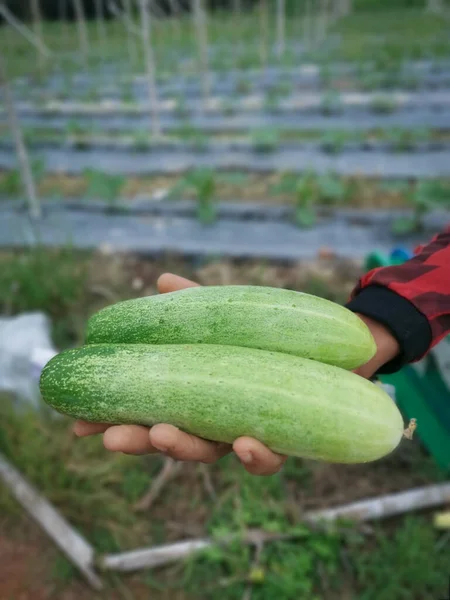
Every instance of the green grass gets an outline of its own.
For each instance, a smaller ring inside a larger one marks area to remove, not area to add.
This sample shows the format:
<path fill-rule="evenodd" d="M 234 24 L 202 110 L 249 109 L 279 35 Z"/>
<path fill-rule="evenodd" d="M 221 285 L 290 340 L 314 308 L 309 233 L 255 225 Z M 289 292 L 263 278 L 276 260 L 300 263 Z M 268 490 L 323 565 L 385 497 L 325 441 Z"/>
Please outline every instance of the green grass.
<path fill-rule="evenodd" d="M 405 445 L 391 457 L 370 466 L 333 467 L 291 458 L 280 473 L 267 479 L 249 476 L 231 455 L 207 469 L 216 496 L 212 499 L 198 465 L 185 465 L 175 480 L 168 484 L 148 514 L 133 509 L 161 468 L 161 457 L 134 457 L 106 453 L 99 438 L 76 440 L 70 432 L 70 422 L 65 418 L 53 419 L 46 410 L 36 413 L 15 410 L 9 398 L 0 397 L 0 451 L 24 473 L 94 545 L 98 552 L 111 552 L 156 544 L 194 535 L 211 535 L 219 539 L 228 534 L 242 535 L 249 528 L 259 528 L 274 533 L 290 533 L 292 539 L 265 544 L 259 554 L 237 541 L 230 546 L 213 549 L 184 563 L 134 576 L 107 577 L 106 598 L 125 589 L 130 598 L 143 587 L 156 598 L 241 600 L 247 588 L 252 587 L 252 599 L 308 600 L 354 598 L 358 600 L 436 600 L 445 590 L 449 550 L 445 537 L 434 531 L 427 517 L 413 516 L 375 527 L 375 535 L 362 535 L 347 525 L 343 530 L 310 531 L 301 525 L 301 511 L 325 504 L 337 504 L 361 497 L 441 480 L 443 476 L 416 443 Z M 67 332 L 57 341 L 62 346 L 80 342 L 87 316 L 100 305 L 131 296 L 130 282 L 138 272 L 154 290 L 155 279 L 162 270 L 171 269 L 207 284 L 216 282 L 213 275 L 223 269 L 231 283 L 274 284 L 310 292 L 343 302 L 347 296 L 341 279 L 332 286 L 319 270 L 299 279 L 297 267 L 291 269 L 265 263 L 212 263 L 196 273 L 185 263 L 143 261 L 136 263 L 114 257 L 99 259 L 70 251 L 46 252 L 41 250 L 1 254 L 0 311 L 11 314 L 24 310 L 43 310 L 52 316 L 56 331 Z M 69 589 L 79 574 L 59 555 L 44 575 L 62 590 Z M 0 513 L 5 527 L 19 531 L 23 513 L 4 488 L 0 488 Z M 94 295 L 102 289 L 105 297 L 100 300 Z"/>
<path fill-rule="evenodd" d="M 216 547 L 173 567 L 138 574 L 132 581 L 139 581 L 153 591 L 182 592 L 182 598 L 241 600 L 247 587 L 252 586 L 252 598 L 290 600 L 339 599 L 346 589 L 349 597 L 361 600 L 436 600 L 445 590 L 450 549 L 448 540 L 434 531 L 428 518 L 421 516 L 410 516 L 385 526 L 376 525 L 373 535 L 361 535 L 349 524 L 338 530 L 311 531 L 301 525 L 300 508 L 294 494 L 313 495 L 312 478 L 317 470 L 313 464 L 293 459 L 282 473 L 269 478 L 258 478 L 246 474 L 231 455 L 210 469 L 217 500 L 211 500 L 202 488 L 198 467 L 186 466 L 179 478 L 167 486 L 149 515 L 135 512 L 132 506 L 145 492 L 161 466 L 161 458 L 130 457 L 106 453 L 99 438 L 75 440 L 69 432 L 69 422 L 65 419 L 54 420 L 45 415 L 14 411 L 7 399 L 3 398 L 0 407 L 0 449 L 62 512 L 94 545 L 98 552 L 111 552 L 164 542 L 170 536 L 168 526 L 174 519 L 182 526 L 187 523 L 219 540 L 231 533 L 242 534 L 249 528 L 259 528 L 274 533 L 289 533 L 293 539 L 266 543 L 257 558 L 254 549 L 237 540 L 229 546 Z M 62 590 L 79 576 L 65 558 L 58 557 L 49 576 Z M 21 510 L 2 487 L 0 493 L 0 510 L 11 525 L 21 520 Z M 428 458 L 417 456 L 414 465 L 431 472 Z M 117 587 L 118 582 L 107 578 L 108 586 Z M 120 585 L 131 586 L 125 575 Z"/>
<path fill-rule="evenodd" d="M 416 58 L 449 54 L 450 44 L 448 37 L 448 20 L 417 9 L 404 9 L 355 13 L 334 25 L 330 33 L 336 32 L 342 35 L 343 43 L 338 49 L 333 49 L 332 59 L 371 60 L 380 49 L 378 42 L 373 40 L 374 36 L 381 35 L 386 38 L 385 50 L 391 59 L 395 61 L 402 57 Z M 218 11 L 209 15 L 208 24 L 209 39 L 220 49 L 217 55 L 212 61 L 212 68 L 227 69 L 234 65 L 240 68 L 252 68 L 261 66 L 257 47 L 259 36 L 259 16 L 253 11 L 244 11 L 237 22 L 228 12 Z M 197 38 L 191 18 L 185 17 L 177 22 L 173 20 L 155 21 L 153 31 L 157 72 L 161 77 L 170 72 L 177 73 L 180 68 L 178 58 L 173 56 L 174 49 L 182 56 L 191 56 L 191 65 L 182 67 L 184 73 L 197 70 Z M 70 80 L 70 75 L 83 67 L 78 48 L 77 28 L 72 24 L 65 28 L 63 23 L 44 23 L 44 39 L 56 59 L 48 61 L 47 70 L 53 70 L 58 63 L 66 79 Z M 106 61 L 121 67 L 122 72 L 129 73 L 130 67 L 136 71 L 144 71 L 143 54 L 135 38 L 134 42 L 136 59 L 130 66 L 124 26 L 119 22 L 107 21 L 106 26 L 107 38 Z M 38 76 L 34 49 L 13 30 L 6 28 L 1 32 L 7 49 L 6 54 L 10 76 L 16 76 L 25 74 Z M 298 63 L 298 58 L 289 51 L 291 41 L 299 42 L 299 32 L 303 32 L 302 13 L 298 10 L 286 20 L 287 50 L 284 63 L 294 65 Z M 90 46 L 89 67 L 94 70 L 103 60 L 95 22 L 88 22 L 87 27 Z M 230 51 L 238 40 L 244 42 L 244 51 L 238 56 Z M 275 27 L 270 27 L 268 43 L 273 44 L 276 36 Z M 309 58 L 318 58 L 321 53 L 319 48 L 318 54 Z"/>

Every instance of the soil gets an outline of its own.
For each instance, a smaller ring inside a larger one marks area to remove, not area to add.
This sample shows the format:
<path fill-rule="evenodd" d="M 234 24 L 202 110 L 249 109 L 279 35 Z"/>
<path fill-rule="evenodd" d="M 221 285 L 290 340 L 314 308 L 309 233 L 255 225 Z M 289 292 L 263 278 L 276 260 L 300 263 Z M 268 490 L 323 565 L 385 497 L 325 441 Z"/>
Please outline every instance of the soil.
<path fill-rule="evenodd" d="M 292 204 L 294 195 L 284 194 L 275 194 L 273 188 L 283 179 L 284 173 L 273 173 L 271 174 L 247 174 L 244 183 L 227 183 L 219 180 L 216 184 L 216 197 L 223 201 L 231 200 L 254 201 L 266 204 Z M 397 192 L 380 189 L 378 180 L 358 177 L 353 177 L 350 182 L 354 185 L 354 192 L 344 206 L 366 209 L 377 208 L 393 208 L 409 206 L 404 196 Z M 62 197 L 80 197 L 86 193 L 87 185 L 83 177 L 60 174 L 54 174 L 45 176 L 40 182 L 38 191 L 41 198 L 50 197 L 56 193 Z M 128 177 L 121 194 L 125 200 L 140 195 L 151 195 L 162 190 L 171 190 L 180 179 L 178 175 L 172 176 L 136 177 Z M 194 196 L 187 188 L 181 196 L 188 198 Z M 0 170 L 0 187 L 3 174 Z"/>

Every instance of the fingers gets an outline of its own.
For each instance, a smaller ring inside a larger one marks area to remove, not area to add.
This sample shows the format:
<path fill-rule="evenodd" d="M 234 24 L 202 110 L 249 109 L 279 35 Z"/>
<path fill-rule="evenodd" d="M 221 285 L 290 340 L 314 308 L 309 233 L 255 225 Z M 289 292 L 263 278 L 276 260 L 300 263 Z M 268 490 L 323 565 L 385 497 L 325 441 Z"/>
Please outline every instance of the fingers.
<path fill-rule="evenodd" d="M 110 451 L 135 455 L 150 454 L 161 452 L 175 460 L 213 463 L 227 454 L 233 449 L 246 470 L 253 475 L 271 475 L 277 473 L 285 462 L 287 457 L 273 452 L 260 442 L 250 437 L 242 437 L 237 439 L 232 446 L 209 441 L 186 433 L 171 425 L 163 424 L 156 425 L 150 429 L 142 426 L 132 425 L 111 426 L 107 424 L 91 423 L 78 420 L 74 426 L 74 432 L 77 436 L 82 437 L 103 433 L 103 442 L 106 449 Z"/>
<path fill-rule="evenodd" d="M 158 451 L 151 443 L 149 436 L 149 427 L 134 425 L 121 425 L 119 426 L 110 426 L 105 432 L 103 438 L 103 443 L 106 449 L 115 452 L 120 452 L 128 454 L 137 455 L 156 453 Z"/>
<path fill-rule="evenodd" d="M 205 440 L 184 432 L 171 425 L 161 424 L 153 426 L 150 432 L 150 441 L 152 446 L 167 455 L 177 460 L 186 461 L 194 461 L 206 463 L 213 463 L 231 451 L 231 446 Z"/>
<path fill-rule="evenodd" d="M 233 445 L 233 449 L 246 470 L 253 475 L 271 475 L 277 473 L 286 461 L 287 457 L 273 452 L 259 441 L 249 437 L 243 437 L 236 439 Z"/>
<path fill-rule="evenodd" d="M 99 423 L 92 423 L 80 420 L 78 420 L 74 423 L 73 430 L 74 434 L 79 437 L 83 437 L 101 433 L 104 433 L 111 425 Z"/>
<path fill-rule="evenodd" d="M 157 283 L 158 290 L 161 294 L 166 293 L 172 292 L 191 287 L 196 287 L 200 285 L 197 283 L 180 276 L 173 274 L 169 273 L 165 273 L 159 277 Z"/>

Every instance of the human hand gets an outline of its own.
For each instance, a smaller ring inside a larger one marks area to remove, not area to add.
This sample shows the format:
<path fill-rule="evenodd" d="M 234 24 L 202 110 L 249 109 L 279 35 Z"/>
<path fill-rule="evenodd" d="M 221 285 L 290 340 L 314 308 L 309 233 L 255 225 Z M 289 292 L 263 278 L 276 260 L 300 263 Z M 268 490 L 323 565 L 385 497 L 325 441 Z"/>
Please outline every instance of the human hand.
<path fill-rule="evenodd" d="M 196 436 L 186 433 L 171 425 L 165 424 L 157 424 L 150 428 L 137 425 L 123 425 L 113 426 L 106 424 L 77 421 L 74 426 L 74 432 L 77 436 L 82 437 L 97 434 L 103 434 L 104 447 L 110 451 L 136 455 L 151 454 L 160 452 L 177 460 L 207 463 L 213 463 L 233 450 L 249 474 L 258 475 L 270 475 L 279 471 L 287 457 L 275 453 L 255 439 L 248 437 L 241 437 L 235 440 L 232 445 L 205 440 Z M 159 293 L 167 293 L 199 285 L 194 282 L 172 274 L 164 274 L 158 280 L 157 284 Z"/>

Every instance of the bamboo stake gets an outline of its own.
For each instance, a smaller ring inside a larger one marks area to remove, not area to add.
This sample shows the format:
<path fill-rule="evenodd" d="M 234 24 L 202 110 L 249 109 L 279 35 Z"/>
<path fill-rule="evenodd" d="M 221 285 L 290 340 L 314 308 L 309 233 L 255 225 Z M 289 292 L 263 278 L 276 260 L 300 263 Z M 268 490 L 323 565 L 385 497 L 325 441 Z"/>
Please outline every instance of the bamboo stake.
<path fill-rule="evenodd" d="M 103 0 L 95 0 L 96 26 L 97 24 L 97 36 L 100 47 L 101 56 L 104 60 L 106 57 L 106 53 L 107 39 L 105 26 L 104 19 L 103 4 Z"/>
<path fill-rule="evenodd" d="M 161 128 L 159 116 L 159 111 L 155 72 L 155 67 L 153 50 L 151 40 L 151 18 L 149 8 L 149 0 L 139 0 L 139 4 L 141 17 L 142 37 L 143 49 L 145 57 L 146 65 L 148 88 L 150 104 L 152 131 L 152 135 L 156 138 L 160 137 L 161 133 Z"/>
<path fill-rule="evenodd" d="M 285 16 L 285 0 L 277 0 L 276 26 L 277 32 L 277 56 L 280 60 L 284 55 L 285 51 L 285 23 L 286 25 Z"/>
<path fill-rule="evenodd" d="M 32 171 L 29 160 L 18 118 L 15 108 L 13 94 L 8 81 L 6 66 L 2 55 L 0 52 L 0 88 L 3 88 L 3 93 L 5 101 L 6 112 L 12 133 L 19 164 L 21 176 L 29 207 L 30 216 L 34 219 L 39 219 L 42 213 L 40 204 L 37 196 Z"/>
<path fill-rule="evenodd" d="M 450 501 L 450 482 L 410 490 L 403 492 L 368 499 L 330 509 L 312 511 L 305 513 L 303 519 L 305 523 L 314 528 L 327 523 L 333 523 L 340 519 L 350 519 L 359 523 L 374 520 L 378 520 L 414 511 L 446 504 Z M 220 543 L 210 538 L 202 538 L 149 548 L 144 548 L 129 552 L 105 555 L 99 562 L 99 567 L 106 570 L 131 571 L 159 566 L 180 560 L 206 549 L 213 547 Z M 231 535 L 223 539 L 220 544 L 228 544 L 240 539 L 242 543 L 255 545 L 276 540 L 298 537 L 297 533 L 276 534 L 258 530 L 251 530 L 241 537 Z"/>
<path fill-rule="evenodd" d="M 94 561 L 94 549 L 79 532 L 72 528 L 69 524 L 44 497 L 40 495 L 14 467 L 0 454 L 0 479 L 35 521 L 41 526 L 68 558 L 79 570 L 94 589 L 101 590 L 103 586 L 101 580 L 95 572 L 93 567 Z"/>
<path fill-rule="evenodd" d="M 443 5 L 442 0 L 427 0 L 426 11 L 429 12 L 436 14 L 441 14 L 443 10 Z"/>
<path fill-rule="evenodd" d="M 73 0 L 73 4 L 75 12 L 79 37 L 80 51 L 85 67 L 87 67 L 87 62 L 89 51 L 89 46 L 84 9 L 81 0 Z"/>
<path fill-rule="evenodd" d="M 313 27 L 312 4 L 312 0 L 306 0 L 305 3 L 304 18 L 303 25 L 304 47 L 308 53 L 312 48 L 314 43 L 313 34 Z"/>
<path fill-rule="evenodd" d="M 317 36 L 316 40 L 318 45 L 321 45 L 326 39 L 329 24 L 328 17 L 328 10 L 329 6 L 328 4 L 328 0 L 320 0 L 319 12 L 317 16 Z"/>
<path fill-rule="evenodd" d="M 137 50 L 134 38 L 129 27 L 126 27 L 127 33 L 127 48 L 130 62 L 132 65 L 136 65 L 137 59 Z M 131 0 L 123 0 L 124 7 L 125 11 L 124 14 L 125 22 L 133 26 L 134 28 L 133 14 Z"/>
<path fill-rule="evenodd" d="M 239 50 L 242 39 L 240 34 L 241 32 L 241 13 L 242 9 L 241 0 L 233 0 L 232 25 L 234 29 L 234 51 L 235 67 L 238 63 Z"/>
<path fill-rule="evenodd" d="M 181 24 L 178 19 L 179 14 L 180 12 L 180 8 L 176 1 L 177 0 L 169 0 L 169 5 L 171 13 L 170 18 L 172 25 L 174 36 L 180 46 L 182 40 L 181 31 Z"/>
<path fill-rule="evenodd" d="M 30 29 L 21 23 L 9 10 L 4 3 L 0 3 L 0 15 L 4 18 L 6 22 L 10 25 L 38 50 L 45 58 L 49 58 L 52 53 L 45 44 L 36 37 Z"/>
<path fill-rule="evenodd" d="M 142 37 L 142 31 L 130 20 L 128 16 L 125 12 L 121 12 L 118 6 L 114 2 L 113 0 L 109 0 L 108 4 L 108 8 L 111 13 L 116 17 L 120 19 L 125 27 L 130 36 L 137 36 L 141 41 Z"/>
<path fill-rule="evenodd" d="M 260 29 L 260 52 L 261 68 L 264 69 L 267 67 L 268 62 L 268 58 L 269 34 L 268 36 L 269 28 L 269 20 L 268 5 L 267 0 L 261 0 L 259 9 Z"/>
<path fill-rule="evenodd" d="M 42 20 L 40 8 L 39 0 L 31 0 L 31 8 L 33 23 L 33 27 L 35 35 L 38 40 L 42 45 L 43 37 Z M 45 67 L 45 63 L 44 56 L 40 53 L 38 53 L 38 68 L 41 75 L 42 75 Z"/>
<path fill-rule="evenodd" d="M 193 0 L 194 4 L 194 19 L 199 47 L 199 61 L 201 74 L 202 92 L 205 107 L 206 107 L 210 96 L 210 85 L 208 59 L 208 43 L 207 34 L 206 17 L 203 5 L 203 0 Z"/>
<path fill-rule="evenodd" d="M 69 36 L 68 16 L 67 14 L 68 4 L 68 0 L 59 0 L 59 20 L 62 24 L 63 32 L 63 37 L 67 40 Z"/>

